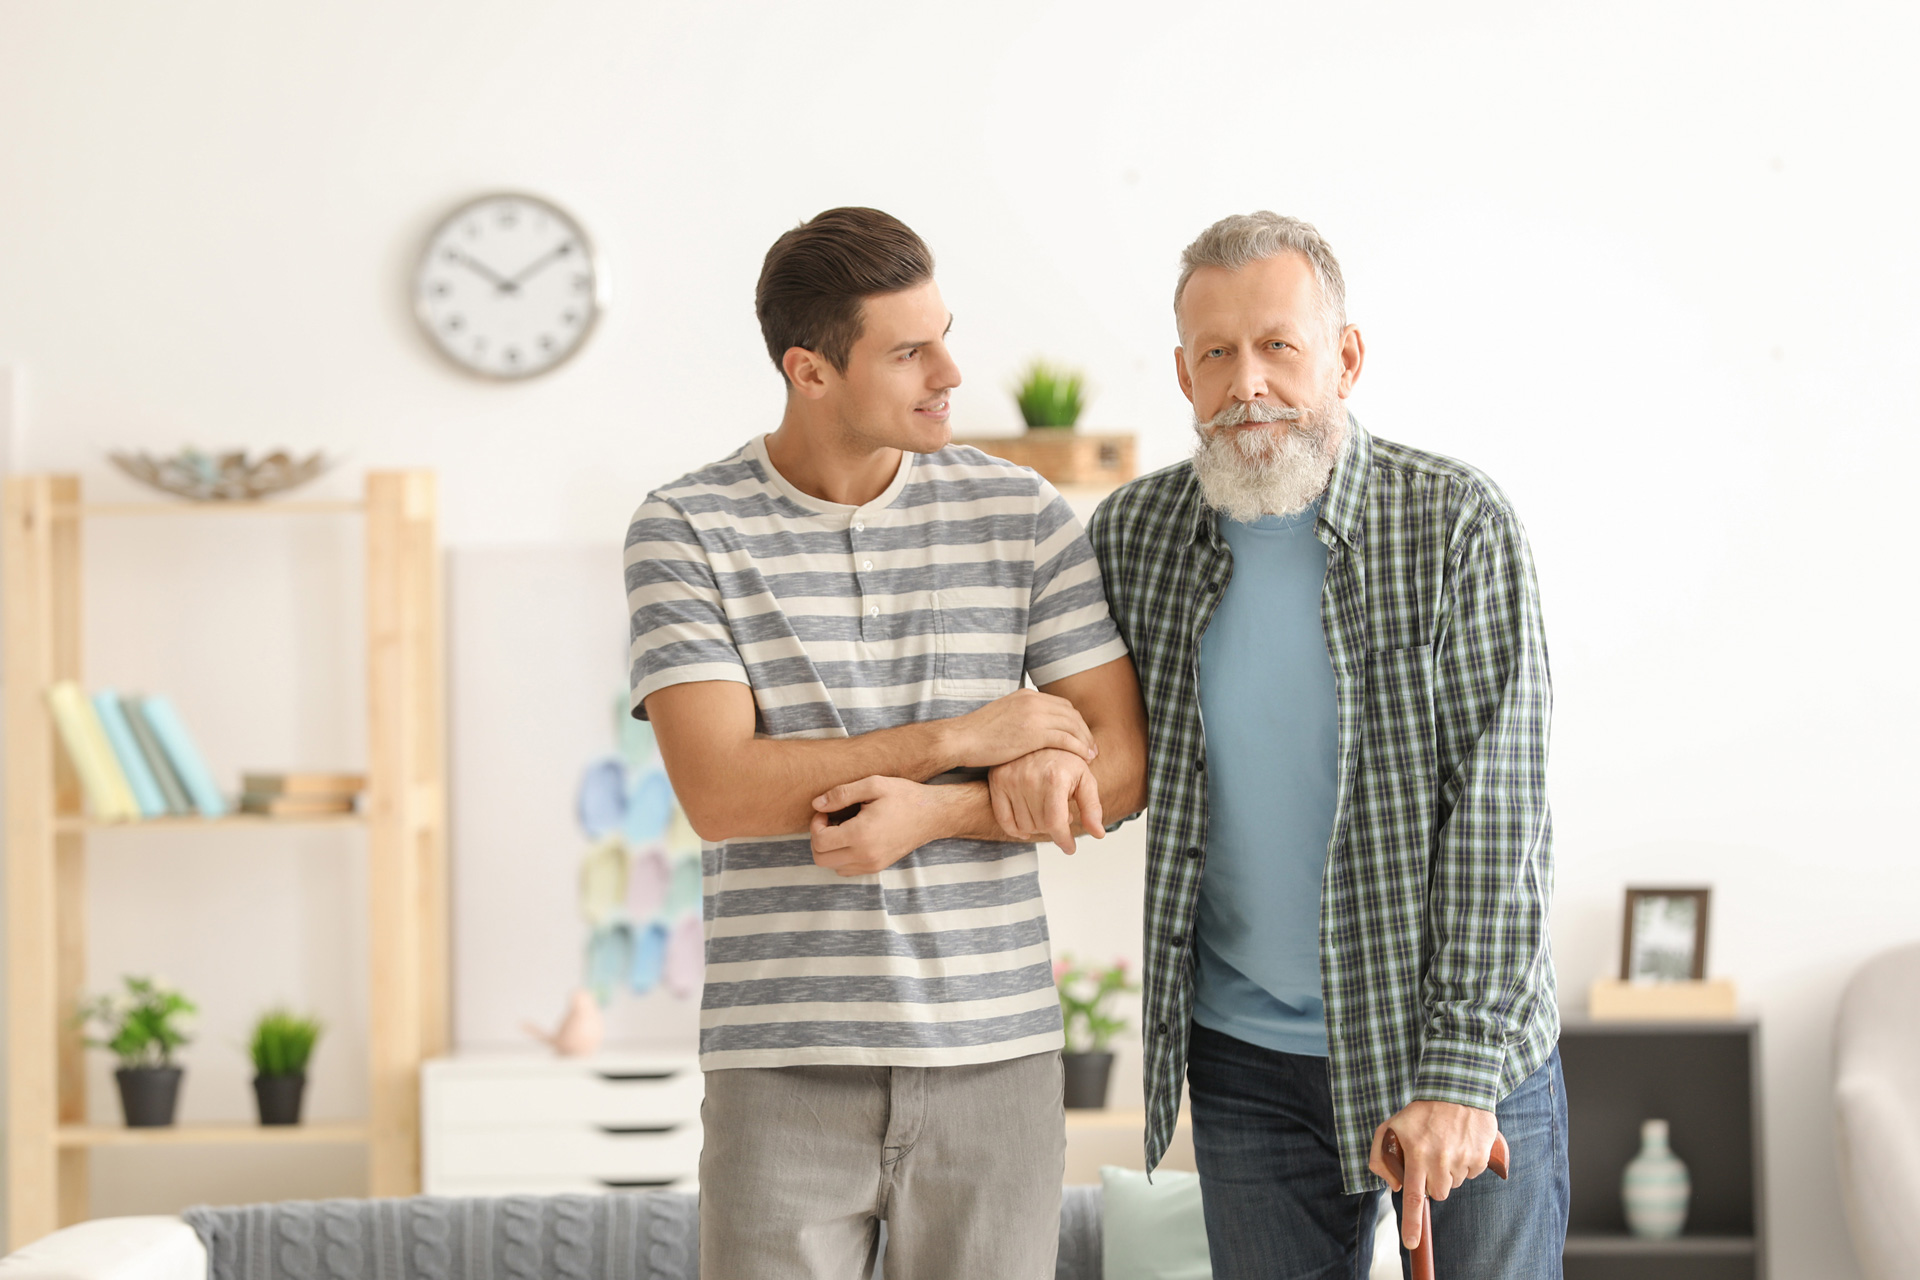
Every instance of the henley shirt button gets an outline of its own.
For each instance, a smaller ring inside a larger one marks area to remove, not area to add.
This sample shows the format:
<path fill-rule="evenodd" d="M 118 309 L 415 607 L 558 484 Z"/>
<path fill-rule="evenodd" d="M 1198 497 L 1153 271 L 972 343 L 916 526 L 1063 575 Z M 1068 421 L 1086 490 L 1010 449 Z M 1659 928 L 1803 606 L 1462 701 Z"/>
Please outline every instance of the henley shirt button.
<path fill-rule="evenodd" d="M 873 567 L 872 563 L 869 559 L 868 561 L 863 561 L 861 566 L 862 570 L 871 570 Z"/>
<path fill-rule="evenodd" d="M 852 525 L 852 529 L 856 532 L 864 531 L 864 522 L 856 522 Z"/>
<path fill-rule="evenodd" d="M 870 617 L 878 617 L 881 613 L 879 606 L 871 606 L 868 611 Z"/>

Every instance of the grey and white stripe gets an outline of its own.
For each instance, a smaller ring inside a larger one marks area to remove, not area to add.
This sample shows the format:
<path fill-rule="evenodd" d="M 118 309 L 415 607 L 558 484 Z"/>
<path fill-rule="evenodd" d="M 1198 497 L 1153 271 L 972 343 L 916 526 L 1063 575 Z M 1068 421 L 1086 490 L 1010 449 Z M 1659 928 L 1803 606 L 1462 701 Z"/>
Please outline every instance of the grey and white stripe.
<path fill-rule="evenodd" d="M 758 438 L 730 457 L 654 492 L 635 514 L 626 541 L 633 713 L 644 719 L 646 696 L 673 683 L 732 679 L 752 688 L 761 734 L 778 738 L 834 738 L 965 713 L 1032 680 L 1040 686 L 1124 656 L 1087 539 L 1059 493 L 1031 472 L 964 446 L 906 456 L 888 489 L 863 507 L 835 505 L 799 492 L 773 469 Z M 1060 1048 L 1060 1024 L 1034 846 L 952 839 L 933 842 L 878 875 L 844 878 L 814 865 L 806 833 L 707 844 L 704 851 L 707 970 L 700 1043 L 705 1069 L 823 1063 L 930 1066 L 992 1061 Z"/>

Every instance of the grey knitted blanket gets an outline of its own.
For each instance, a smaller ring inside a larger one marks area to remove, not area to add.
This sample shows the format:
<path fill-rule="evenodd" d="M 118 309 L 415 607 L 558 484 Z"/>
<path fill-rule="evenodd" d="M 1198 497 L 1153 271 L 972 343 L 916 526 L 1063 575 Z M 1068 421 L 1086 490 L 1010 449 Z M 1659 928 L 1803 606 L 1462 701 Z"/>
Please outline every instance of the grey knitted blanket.
<path fill-rule="evenodd" d="M 698 1276 L 697 1200 L 689 1193 L 628 1194 L 285 1202 L 225 1208 L 196 1207 L 182 1215 L 208 1246 L 210 1280 L 692 1280 Z"/>
<path fill-rule="evenodd" d="M 197 1207 L 182 1214 L 208 1248 L 210 1280 L 548 1280 L 698 1280 L 698 1202 L 692 1194 L 658 1191 L 630 1194 L 289 1202 L 233 1207 Z M 1056 1280 L 1099 1280 L 1101 1273 L 1101 1195 L 1099 1187 L 1065 1188 Z M 883 1258 L 874 1279 L 883 1280 Z"/>

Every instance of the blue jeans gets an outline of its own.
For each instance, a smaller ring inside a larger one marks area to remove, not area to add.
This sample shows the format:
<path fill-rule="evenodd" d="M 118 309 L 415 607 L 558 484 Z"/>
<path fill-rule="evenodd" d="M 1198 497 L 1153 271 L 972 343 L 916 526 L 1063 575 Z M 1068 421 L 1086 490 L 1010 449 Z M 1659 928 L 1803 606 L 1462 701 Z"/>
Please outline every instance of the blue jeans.
<path fill-rule="evenodd" d="M 1196 1156 L 1215 1280 L 1271 1280 L 1318 1277 L 1364 1280 L 1370 1270 L 1380 1193 L 1343 1194 L 1327 1059 L 1273 1051 L 1194 1024 L 1187 1071 Z M 1511 1152 L 1509 1181 L 1486 1174 L 1433 1203 L 1436 1276 L 1444 1280 L 1559 1280 L 1569 1205 L 1565 1089 L 1558 1052 L 1496 1107 L 1497 1120 Z M 1402 1273 L 1410 1276 L 1410 1260 L 1402 1250 Z"/>

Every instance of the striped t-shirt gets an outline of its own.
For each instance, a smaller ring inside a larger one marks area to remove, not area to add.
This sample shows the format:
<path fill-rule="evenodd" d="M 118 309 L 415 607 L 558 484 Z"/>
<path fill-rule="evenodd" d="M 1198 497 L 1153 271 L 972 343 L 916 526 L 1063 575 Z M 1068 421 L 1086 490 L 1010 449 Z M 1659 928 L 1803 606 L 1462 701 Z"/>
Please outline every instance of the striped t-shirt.
<path fill-rule="evenodd" d="M 1039 686 L 1125 656 L 1087 539 L 1062 497 L 1036 474 L 964 446 L 904 456 L 889 488 L 860 508 L 805 495 L 771 466 L 762 439 L 651 494 L 635 515 L 625 542 L 633 714 L 645 718 L 644 698 L 673 683 L 731 679 L 751 686 L 760 733 L 773 738 L 826 739 L 963 714 L 1032 680 Z M 1034 845 L 958 839 L 933 841 L 878 874 L 844 878 L 814 864 L 808 832 L 784 836 L 736 839 L 703 846 L 706 962 L 699 1048 L 704 1069 L 822 1064 L 941 1066 L 1002 1060 L 1061 1047 L 1062 1038 Z"/>

